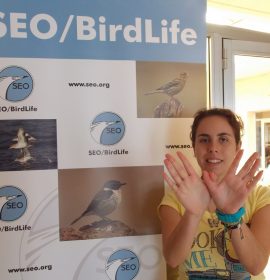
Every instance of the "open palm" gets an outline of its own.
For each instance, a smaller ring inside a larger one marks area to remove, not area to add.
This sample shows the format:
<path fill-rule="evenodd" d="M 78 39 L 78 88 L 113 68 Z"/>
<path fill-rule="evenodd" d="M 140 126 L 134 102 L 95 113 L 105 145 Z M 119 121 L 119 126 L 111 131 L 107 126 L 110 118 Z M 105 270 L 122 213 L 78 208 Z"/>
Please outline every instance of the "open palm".
<path fill-rule="evenodd" d="M 208 206 L 210 201 L 210 196 L 206 186 L 202 179 L 195 171 L 191 165 L 186 157 L 180 152 L 177 153 L 178 159 L 177 161 L 171 154 L 167 154 L 164 163 L 170 175 L 169 177 L 165 172 L 164 174 L 164 178 L 168 185 L 172 189 L 183 206 L 186 210 L 193 214 L 198 216 L 202 215 Z"/>
<path fill-rule="evenodd" d="M 218 183 L 217 178 L 214 173 L 203 172 L 203 179 L 215 204 L 218 209 L 225 213 L 230 214 L 234 213 L 240 209 L 243 205 L 252 189 L 253 189 L 261 178 L 263 172 L 261 171 L 256 174 L 260 161 L 257 153 L 252 154 L 238 173 L 236 173 L 239 163 L 243 154 L 243 150 L 240 150 L 237 154 L 224 178 Z"/>

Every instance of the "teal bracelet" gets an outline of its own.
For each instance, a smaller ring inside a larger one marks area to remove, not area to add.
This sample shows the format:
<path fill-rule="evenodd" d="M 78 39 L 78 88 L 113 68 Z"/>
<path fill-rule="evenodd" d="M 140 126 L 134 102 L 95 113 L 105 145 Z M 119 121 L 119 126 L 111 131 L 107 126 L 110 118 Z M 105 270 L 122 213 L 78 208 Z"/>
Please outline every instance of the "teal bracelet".
<path fill-rule="evenodd" d="M 245 213 L 245 208 L 243 207 L 241 207 L 236 213 L 232 214 L 226 214 L 217 209 L 216 212 L 216 214 L 219 220 L 224 223 L 231 224 L 235 223 L 239 223 L 242 217 Z"/>

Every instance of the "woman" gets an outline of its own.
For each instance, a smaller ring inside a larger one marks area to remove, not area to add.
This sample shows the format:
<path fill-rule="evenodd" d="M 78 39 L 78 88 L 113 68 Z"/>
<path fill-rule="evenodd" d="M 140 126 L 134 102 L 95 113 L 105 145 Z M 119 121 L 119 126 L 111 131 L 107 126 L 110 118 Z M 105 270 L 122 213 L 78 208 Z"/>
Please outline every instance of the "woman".
<path fill-rule="evenodd" d="M 162 227 L 163 250 L 166 261 L 169 267 L 178 267 L 178 277 L 173 279 L 265 279 L 262 273 L 267 264 L 270 251 L 270 192 L 267 187 L 256 186 L 262 176 L 262 171 L 257 172 L 260 162 L 258 153 L 252 154 L 239 171 L 238 166 L 243 154 L 241 147 L 241 137 L 243 126 L 241 119 L 230 110 L 214 108 L 200 111 L 195 116 L 191 132 L 191 139 L 195 156 L 201 170 L 201 174 L 197 175 L 194 169 L 186 158 L 181 152 L 177 152 L 177 159 L 171 155 L 167 153 L 164 163 L 169 174 L 164 173 L 164 179 L 169 187 L 159 207 L 159 211 Z"/>

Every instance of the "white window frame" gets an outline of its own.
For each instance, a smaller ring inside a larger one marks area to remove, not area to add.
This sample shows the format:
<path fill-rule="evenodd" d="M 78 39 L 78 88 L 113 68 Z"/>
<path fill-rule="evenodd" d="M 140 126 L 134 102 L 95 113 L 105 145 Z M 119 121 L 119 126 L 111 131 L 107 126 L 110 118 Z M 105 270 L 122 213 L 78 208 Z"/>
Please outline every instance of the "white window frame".
<path fill-rule="evenodd" d="M 223 84 L 222 61 L 222 38 L 220 34 L 216 33 L 212 33 L 208 38 L 208 64 L 207 62 L 208 70 L 208 80 L 209 102 L 209 106 L 212 107 L 223 107 L 224 103 L 223 98 Z"/>
<path fill-rule="evenodd" d="M 222 49 L 223 59 L 223 80 L 224 102 L 223 106 L 230 109 L 235 110 L 235 66 L 234 55 L 245 55 L 263 57 L 270 57 L 270 43 L 257 42 L 251 41 L 245 41 L 237 40 L 223 39 L 222 41 L 223 45 Z"/>

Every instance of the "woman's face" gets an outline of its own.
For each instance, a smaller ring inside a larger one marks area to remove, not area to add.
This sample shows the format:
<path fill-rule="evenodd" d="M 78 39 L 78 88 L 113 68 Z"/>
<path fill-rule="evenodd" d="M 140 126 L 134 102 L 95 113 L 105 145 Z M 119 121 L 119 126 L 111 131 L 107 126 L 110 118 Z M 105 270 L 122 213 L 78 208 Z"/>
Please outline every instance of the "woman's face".
<path fill-rule="evenodd" d="M 203 170 L 210 171 L 215 173 L 220 181 L 223 178 L 232 162 L 236 154 L 240 150 L 240 145 L 237 145 L 234 134 L 233 129 L 225 118 L 220 116 L 210 116 L 203 119 L 200 123 L 197 129 L 195 138 L 194 151 L 195 156 L 202 171 Z"/>

